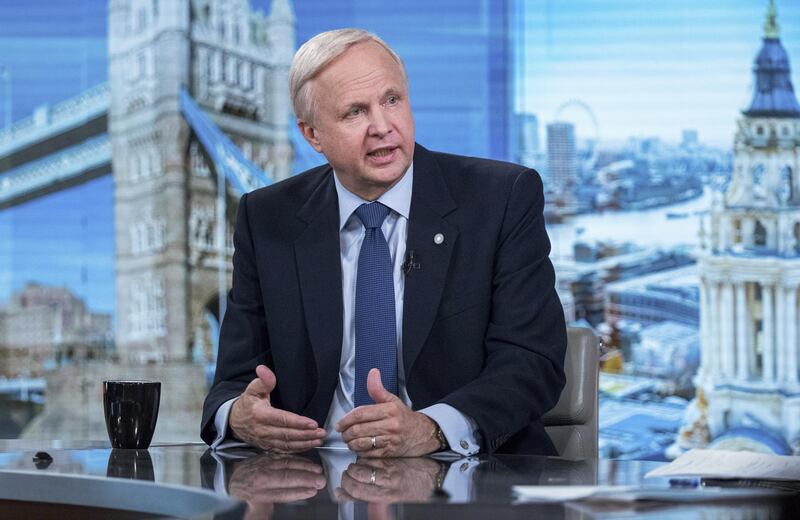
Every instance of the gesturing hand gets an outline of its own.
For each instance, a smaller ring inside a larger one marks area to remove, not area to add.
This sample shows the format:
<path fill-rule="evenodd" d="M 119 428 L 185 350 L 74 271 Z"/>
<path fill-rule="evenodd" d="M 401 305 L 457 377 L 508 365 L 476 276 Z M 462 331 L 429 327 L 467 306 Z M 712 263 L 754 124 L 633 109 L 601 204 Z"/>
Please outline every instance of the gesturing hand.
<path fill-rule="evenodd" d="M 383 387 L 379 370 L 374 368 L 368 373 L 367 386 L 369 395 L 375 401 L 374 405 L 361 406 L 346 414 L 336 426 L 336 430 L 342 433 L 342 437 L 350 449 L 363 457 L 397 457 L 425 455 L 437 450 L 439 445 L 435 437 L 436 426 L 432 419 L 421 413 L 412 411 L 396 396 Z M 371 440 L 375 437 L 375 447 Z"/>
<path fill-rule="evenodd" d="M 257 378 L 252 381 L 233 405 L 229 417 L 229 426 L 236 437 L 249 445 L 272 451 L 285 453 L 302 452 L 322 445 L 325 431 L 312 419 L 272 407 L 270 401 L 270 394 L 276 386 L 276 377 L 270 369 L 260 364 L 256 369 Z"/>

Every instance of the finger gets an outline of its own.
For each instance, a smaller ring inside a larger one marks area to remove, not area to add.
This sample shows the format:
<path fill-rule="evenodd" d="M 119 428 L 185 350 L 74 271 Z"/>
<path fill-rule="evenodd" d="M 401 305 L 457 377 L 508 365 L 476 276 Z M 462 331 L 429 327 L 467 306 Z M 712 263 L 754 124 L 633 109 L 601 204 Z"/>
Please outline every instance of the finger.
<path fill-rule="evenodd" d="M 397 461 L 392 461 L 376 459 L 365 458 L 362 456 L 358 456 L 354 464 L 371 468 L 375 468 L 378 474 L 383 474 L 390 475 L 392 468 L 397 465 Z"/>
<path fill-rule="evenodd" d="M 400 426 L 400 420 L 396 418 L 389 418 L 375 421 L 360 423 L 354 425 L 341 432 L 343 441 L 346 442 L 359 438 L 371 438 L 372 436 L 391 435 L 398 433 Z"/>
<path fill-rule="evenodd" d="M 289 441 L 307 441 L 325 438 L 326 434 L 325 430 L 320 428 L 312 429 L 283 428 L 265 424 L 256 429 L 256 434 L 260 437 L 266 439 Z"/>
<path fill-rule="evenodd" d="M 377 436 L 375 438 L 375 446 L 372 445 L 372 437 L 363 437 L 355 439 L 347 443 L 349 449 L 359 454 L 360 457 L 374 457 L 378 453 L 383 454 L 391 445 L 390 438 Z"/>
<path fill-rule="evenodd" d="M 301 470 L 283 470 L 276 473 L 279 477 L 276 481 L 281 488 L 311 488 L 320 489 L 325 486 L 326 480 L 324 476 L 318 473 L 313 473 Z"/>
<path fill-rule="evenodd" d="M 381 502 L 387 499 L 392 492 L 392 488 L 387 488 L 381 485 L 377 480 L 375 484 L 363 483 L 353 479 L 344 473 L 341 480 L 341 489 L 355 499 L 367 502 Z"/>
<path fill-rule="evenodd" d="M 257 377 L 251 381 L 246 388 L 244 394 L 248 394 L 254 396 L 259 399 L 264 399 L 269 397 L 268 393 L 265 391 L 263 382 Z"/>
<path fill-rule="evenodd" d="M 377 484 L 377 482 L 385 482 L 388 480 L 388 476 L 385 471 L 377 469 L 377 467 L 362 463 L 351 463 L 345 471 L 345 474 L 357 481 L 364 484 Z M 374 480 L 376 482 L 373 482 L 373 475 L 375 475 Z"/>
<path fill-rule="evenodd" d="M 387 418 L 391 413 L 394 408 L 393 405 L 385 404 L 366 405 L 355 408 L 346 414 L 339 422 L 336 426 L 336 431 L 342 432 L 354 425 L 360 423 L 376 421 Z"/>
<path fill-rule="evenodd" d="M 265 365 L 258 365 L 256 368 L 256 373 L 259 379 L 264 386 L 265 391 L 268 395 L 272 392 L 276 385 L 276 378 L 273 372 Z"/>
<path fill-rule="evenodd" d="M 268 491 L 273 489 L 292 488 L 322 488 L 325 484 L 325 477 L 321 474 L 304 470 L 288 469 L 271 469 L 254 475 L 246 480 L 249 489 L 256 491 Z"/>
<path fill-rule="evenodd" d="M 314 430 L 318 429 L 317 423 L 312 419 L 288 411 L 275 408 L 270 406 L 259 408 L 256 414 L 256 420 L 261 423 L 267 426 L 292 429 L 309 430 Z"/>
<path fill-rule="evenodd" d="M 270 462 L 270 464 L 265 465 L 265 470 L 269 471 L 278 470 L 295 470 L 308 472 L 321 475 L 323 472 L 323 467 L 303 457 L 282 455 L 272 457 L 274 457 Z"/>
<path fill-rule="evenodd" d="M 377 490 L 377 485 L 365 484 L 355 480 L 347 474 L 343 474 L 341 480 L 341 488 L 347 495 L 353 499 L 364 501 L 368 501 L 374 499 Z"/>
<path fill-rule="evenodd" d="M 336 500 L 340 502 L 351 502 L 357 499 L 351 495 L 346 491 L 340 487 L 336 488 L 334 492 Z"/>
<path fill-rule="evenodd" d="M 283 453 L 299 453 L 313 449 L 322 446 L 324 440 L 320 439 L 308 441 L 287 441 L 272 439 L 262 439 L 260 443 L 264 449 L 271 449 Z"/>
<path fill-rule="evenodd" d="M 370 396 L 376 404 L 391 402 L 399 399 L 398 397 L 387 390 L 383 386 L 379 369 L 374 368 L 369 371 L 367 381 L 367 389 Z"/>
<path fill-rule="evenodd" d="M 292 502 L 302 500 L 306 500 L 315 496 L 318 492 L 318 488 L 292 488 L 290 489 L 274 489 L 269 491 L 269 492 L 259 496 L 258 500 L 261 502 L 272 502 L 277 503 Z"/>

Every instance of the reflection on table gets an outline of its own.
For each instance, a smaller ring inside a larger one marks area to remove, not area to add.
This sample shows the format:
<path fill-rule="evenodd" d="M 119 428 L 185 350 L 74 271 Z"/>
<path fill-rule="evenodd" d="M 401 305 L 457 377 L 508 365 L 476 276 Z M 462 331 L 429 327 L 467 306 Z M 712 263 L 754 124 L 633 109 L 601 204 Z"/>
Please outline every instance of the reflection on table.
<path fill-rule="evenodd" d="M 358 459 L 350 451 L 321 449 L 300 455 L 278 455 L 249 450 L 211 452 L 200 444 L 154 446 L 144 452 L 112 450 L 92 442 L 84 449 L 75 444 L 63 448 L 56 444 L 0 441 L 0 469 L 124 478 L 209 489 L 235 497 L 247 503 L 245 518 L 313 518 L 374 519 L 429 518 L 603 518 L 633 515 L 649 518 L 789 518 L 800 509 L 800 496 L 681 505 L 659 503 L 601 504 L 585 502 L 516 504 L 511 491 L 512 485 L 669 485 L 663 481 L 644 481 L 644 474 L 662 463 L 654 462 L 598 460 L 587 462 L 573 462 L 551 457 L 485 456 L 466 458 Z M 33 458 L 41 450 L 52 457 L 52 463 L 38 470 Z"/>

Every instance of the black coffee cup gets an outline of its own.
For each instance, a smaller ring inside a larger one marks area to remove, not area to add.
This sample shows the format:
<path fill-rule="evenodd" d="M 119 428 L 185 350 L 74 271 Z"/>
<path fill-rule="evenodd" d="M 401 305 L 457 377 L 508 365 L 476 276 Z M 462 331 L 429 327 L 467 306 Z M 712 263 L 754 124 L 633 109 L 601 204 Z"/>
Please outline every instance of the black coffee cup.
<path fill-rule="evenodd" d="M 120 381 L 103 381 L 103 398 L 105 418 L 108 434 L 113 448 L 136 449 L 148 449 L 155 430 L 159 410 L 161 383 L 153 381 Z"/>

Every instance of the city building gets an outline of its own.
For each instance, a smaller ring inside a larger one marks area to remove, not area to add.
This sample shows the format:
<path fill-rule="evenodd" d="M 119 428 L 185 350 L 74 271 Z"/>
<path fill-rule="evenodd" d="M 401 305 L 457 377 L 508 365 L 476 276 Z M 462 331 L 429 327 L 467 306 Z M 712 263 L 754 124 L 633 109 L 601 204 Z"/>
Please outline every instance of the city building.
<path fill-rule="evenodd" d="M 14 293 L 6 306 L 0 309 L 0 375 L 5 377 L 40 376 L 46 370 L 74 359 L 95 359 L 105 357 L 113 348 L 113 336 L 111 315 L 91 312 L 80 298 L 64 287 L 49 287 L 29 282 L 21 291 Z"/>
<path fill-rule="evenodd" d="M 578 160 L 574 124 L 566 122 L 553 122 L 546 125 L 547 137 L 547 164 L 546 173 L 543 179 L 545 194 L 545 217 L 548 222 L 558 222 L 567 216 L 574 215 L 578 210 L 578 205 L 575 194 L 575 189 L 578 184 Z"/>
<path fill-rule="evenodd" d="M 633 374 L 656 378 L 668 383 L 670 387 L 666 393 L 682 395 L 691 395 L 693 388 L 692 381 L 699 364 L 699 335 L 698 328 L 671 321 L 665 321 L 645 327 L 639 332 L 639 342 L 633 350 Z"/>
<path fill-rule="evenodd" d="M 600 400 L 599 405 L 599 446 L 601 458 L 620 458 L 644 460 L 664 460 L 664 450 L 672 441 L 684 415 L 687 401 L 677 396 L 663 397 L 663 382 L 650 377 L 602 372 L 599 379 Z"/>
<path fill-rule="evenodd" d="M 620 321 L 633 322 L 648 326 L 667 321 L 679 323 L 698 331 L 700 319 L 699 282 L 696 264 L 674 269 L 670 269 L 639 277 L 611 283 L 606 287 L 605 316 L 606 322 L 613 326 Z"/>
<path fill-rule="evenodd" d="M 556 280 L 555 287 L 563 308 L 566 324 L 573 324 L 577 319 L 574 294 L 573 293 L 573 286 L 577 278 L 577 272 L 574 266 L 574 262 L 563 262 L 554 258 Z"/>
<path fill-rule="evenodd" d="M 574 271 L 574 279 L 572 289 L 576 319 L 584 319 L 594 327 L 605 321 L 606 290 L 610 283 L 691 264 L 692 259 L 688 252 L 681 249 L 667 250 L 656 248 L 642 248 L 629 244 L 620 244 L 575 242 L 574 248 L 574 262 L 556 261 L 556 270 L 567 269 Z"/>
<path fill-rule="evenodd" d="M 512 135 L 511 158 L 512 161 L 522 165 L 540 170 L 543 165 L 539 164 L 540 158 L 540 144 L 539 123 L 538 118 L 535 114 L 523 113 L 514 113 L 513 122 L 514 122 Z"/>
<path fill-rule="evenodd" d="M 800 108 L 790 78 L 789 58 L 781 42 L 775 6 L 771 0 L 767 13 L 762 44 L 754 65 L 754 91 L 752 100 L 738 121 L 734 144 L 734 173 L 728 189 L 714 200 L 709 216 L 710 226 L 701 228 L 701 249 L 698 260 L 701 287 L 701 364 L 696 380 L 698 397 L 692 405 L 693 412 L 681 430 L 676 447 L 686 448 L 724 437 L 728 448 L 736 443 L 729 432 L 739 431 L 741 445 L 752 448 L 760 442 L 749 434 L 756 424 L 762 435 L 777 434 L 788 450 L 800 453 L 800 351 L 798 299 L 800 275 Z M 760 449 L 776 449 L 762 441 Z"/>
<path fill-rule="evenodd" d="M 547 124 L 548 175 L 545 183 L 546 190 L 559 194 L 568 195 L 577 182 L 578 166 L 574 124 L 566 122 L 555 122 Z"/>

